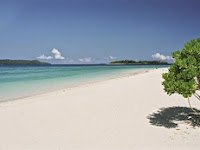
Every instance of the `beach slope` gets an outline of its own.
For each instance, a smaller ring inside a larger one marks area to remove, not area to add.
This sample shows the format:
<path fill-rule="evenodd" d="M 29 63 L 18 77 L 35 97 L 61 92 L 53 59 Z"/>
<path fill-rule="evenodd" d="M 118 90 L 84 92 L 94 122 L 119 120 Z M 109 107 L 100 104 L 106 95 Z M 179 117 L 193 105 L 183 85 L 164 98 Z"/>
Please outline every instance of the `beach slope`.
<path fill-rule="evenodd" d="M 155 69 L 144 73 L 127 77 L 117 78 L 72 88 L 62 90 L 13 101 L 5 102 L 0 104 L 0 150 L 74 150 L 135 150 L 133 149 L 150 150 L 186 150 L 190 149 L 195 150 L 200 149 L 200 129 L 194 119 L 191 119 L 190 110 L 188 106 L 187 100 L 178 95 L 168 96 L 163 90 L 161 74 L 168 69 Z M 195 98 L 192 98 L 192 105 L 197 108 L 200 104 L 196 103 Z"/>

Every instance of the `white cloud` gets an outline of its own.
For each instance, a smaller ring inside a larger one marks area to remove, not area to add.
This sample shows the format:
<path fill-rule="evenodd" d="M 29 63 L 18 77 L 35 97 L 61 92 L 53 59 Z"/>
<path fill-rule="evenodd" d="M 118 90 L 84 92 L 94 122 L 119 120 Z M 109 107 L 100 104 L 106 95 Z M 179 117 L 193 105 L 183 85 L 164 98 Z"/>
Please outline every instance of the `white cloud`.
<path fill-rule="evenodd" d="M 64 59 L 66 60 L 66 63 L 73 63 L 76 62 L 72 59 L 68 58 Z"/>
<path fill-rule="evenodd" d="M 104 58 L 107 60 L 112 60 L 117 59 L 117 57 L 111 56 L 107 57 Z"/>
<path fill-rule="evenodd" d="M 116 57 L 110 56 L 108 57 L 112 60 L 118 58 Z"/>
<path fill-rule="evenodd" d="M 52 59 L 54 57 L 50 56 L 45 56 L 44 54 L 36 58 L 41 59 Z"/>
<path fill-rule="evenodd" d="M 55 56 L 54 55 L 55 59 L 62 59 L 60 60 L 65 59 L 57 49 L 53 48 L 52 52 Z"/>
<path fill-rule="evenodd" d="M 164 60 L 169 60 L 173 58 L 170 56 L 166 56 L 159 53 L 155 53 L 157 54 L 152 55 L 152 57 L 157 59 Z"/>
<path fill-rule="evenodd" d="M 87 57 L 89 58 L 83 58 L 77 59 L 81 62 L 87 62 L 88 63 L 92 61 L 91 57 Z"/>

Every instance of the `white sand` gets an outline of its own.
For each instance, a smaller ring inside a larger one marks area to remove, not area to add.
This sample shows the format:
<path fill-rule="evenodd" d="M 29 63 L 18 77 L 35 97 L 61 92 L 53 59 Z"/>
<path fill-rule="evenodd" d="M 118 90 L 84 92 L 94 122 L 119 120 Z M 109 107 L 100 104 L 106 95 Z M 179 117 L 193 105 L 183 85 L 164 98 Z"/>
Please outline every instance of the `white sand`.
<path fill-rule="evenodd" d="M 29 98 L 3 103 L 0 104 L 0 150 L 135 150 L 180 150 L 200 150 L 200 128 L 191 126 L 182 121 L 177 121 L 178 127 L 172 128 L 168 128 L 151 125 L 147 116 L 158 111 L 161 107 L 181 106 L 188 107 L 187 100 L 178 95 L 168 96 L 163 90 L 161 83 L 161 76 L 162 72 L 166 72 L 166 69 L 156 69 L 143 74 L 128 77 L 118 78 L 73 88 L 36 96 Z M 196 99 L 192 98 L 192 105 L 198 108 L 200 105 Z"/>

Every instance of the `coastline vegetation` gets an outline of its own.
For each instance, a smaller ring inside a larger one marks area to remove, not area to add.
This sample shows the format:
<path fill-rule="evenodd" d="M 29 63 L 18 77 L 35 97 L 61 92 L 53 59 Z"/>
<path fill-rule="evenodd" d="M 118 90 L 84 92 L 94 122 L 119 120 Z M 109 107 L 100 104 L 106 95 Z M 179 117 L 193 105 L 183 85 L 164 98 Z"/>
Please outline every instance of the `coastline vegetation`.
<path fill-rule="evenodd" d="M 15 60 L 5 59 L 1 59 L 0 61 L 0 65 L 52 65 L 50 63 L 42 62 L 41 62 L 37 60 Z"/>
<path fill-rule="evenodd" d="M 127 60 L 121 60 L 119 61 L 114 61 L 109 63 L 112 64 L 142 64 L 157 65 L 167 65 L 170 63 L 163 61 L 141 61 Z"/>
<path fill-rule="evenodd" d="M 189 104 L 191 108 L 195 111 L 191 106 L 189 98 L 194 95 L 199 101 L 200 99 L 200 95 L 196 92 L 200 90 L 200 38 L 196 40 L 194 39 L 193 38 L 190 42 L 186 43 L 182 51 L 176 51 L 172 53 L 172 57 L 175 59 L 174 63 L 170 66 L 169 71 L 168 73 L 164 73 L 162 76 L 164 80 L 162 84 L 164 85 L 164 90 L 167 94 L 171 95 L 175 93 L 177 93 L 188 99 Z"/>

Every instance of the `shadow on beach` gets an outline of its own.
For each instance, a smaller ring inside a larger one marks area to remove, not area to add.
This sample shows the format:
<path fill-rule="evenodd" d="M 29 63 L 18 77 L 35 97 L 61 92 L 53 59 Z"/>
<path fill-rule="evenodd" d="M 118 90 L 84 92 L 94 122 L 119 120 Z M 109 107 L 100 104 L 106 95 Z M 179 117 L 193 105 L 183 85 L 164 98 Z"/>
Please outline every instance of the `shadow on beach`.
<path fill-rule="evenodd" d="M 146 117 L 148 118 L 151 125 L 160 126 L 167 128 L 173 128 L 178 127 L 178 125 L 182 123 L 187 124 L 193 127 L 199 127 L 200 125 L 200 117 L 194 113 L 191 109 L 192 108 L 184 107 L 170 107 L 166 108 L 162 108 L 160 109 L 155 113 L 151 114 L 148 116 Z M 194 108 L 194 110 L 200 113 L 200 111 Z"/>

